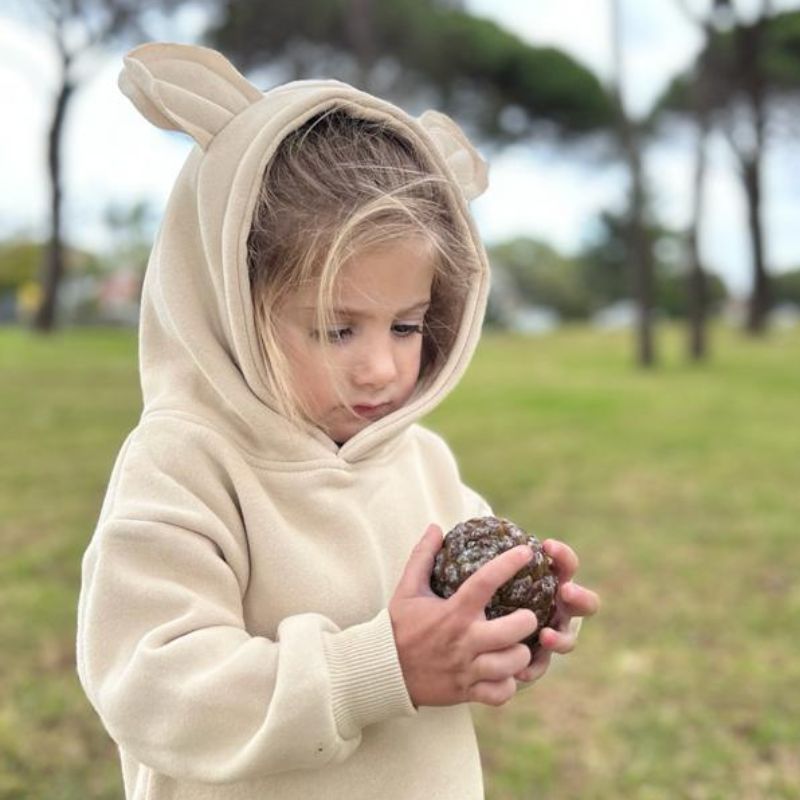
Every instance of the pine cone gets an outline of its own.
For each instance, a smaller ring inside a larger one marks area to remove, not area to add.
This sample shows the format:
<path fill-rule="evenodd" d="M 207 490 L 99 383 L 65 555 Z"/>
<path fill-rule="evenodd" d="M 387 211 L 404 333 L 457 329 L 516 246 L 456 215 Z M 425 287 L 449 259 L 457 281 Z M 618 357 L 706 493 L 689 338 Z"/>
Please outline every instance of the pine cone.
<path fill-rule="evenodd" d="M 551 569 L 552 560 L 536 537 L 527 533 L 508 520 L 490 516 L 471 519 L 458 524 L 446 534 L 442 548 L 436 556 L 431 577 L 431 588 L 439 596 L 447 598 L 454 594 L 460 585 L 483 565 L 501 553 L 518 545 L 527 544 L 535 551 L 533 561 L 500 587 L 491 599 L 485 610 L 487 620 L 510 614 L 518 608 L 528 608 L 535 612 L 539 623 L 537 631 L 523 641 L 533 654 L 539 646 L 539 631 L 550 623 L 555 612 L 555 597 L 558 587 L 558 579 Z"/>

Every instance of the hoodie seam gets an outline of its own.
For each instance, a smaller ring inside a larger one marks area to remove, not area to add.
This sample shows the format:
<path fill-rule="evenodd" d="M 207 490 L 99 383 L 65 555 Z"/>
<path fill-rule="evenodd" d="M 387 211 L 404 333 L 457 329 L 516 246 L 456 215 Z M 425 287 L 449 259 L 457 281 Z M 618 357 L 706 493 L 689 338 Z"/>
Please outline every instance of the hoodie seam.
<path fill-rule="evenodd" d="M 197 416 L 185 411 L 169 411 L 161 410 L 148 412 L 141 417 L 140 424 L 144 425 L 149 421 L 163 419 L 187 422 L 211 433 L 220 439 L 230 448 L 239 453 L 249 466 L 259 470 L 268 470 L 280 472 L 304 472 L 315 469 L 331 469 L 349 473 L 353 471 L 354 463 L 345 461 L 332 453 L 332 460 L 318 459 L 294 462 L 266 459 L 255 454 L 238 443 L 233 443 L 230 438 L 204 418 Z M 373 464 L 379 464 L 388 460 L 400 444 L 407 431 L 397 436 L 397 442 L 392 448 Z"/>
<path fill-rule="evenodd" d="M 249 465 L 258 468 L 267 468 L 290 472 L 295 471 L 303 471 L 316 464 L 330 468 L 340 469 L 344 470 L 350 465 L 346 462 L 336 463 L 330 463 L 321 459 L 317 460 L 296 462 L 272 461 L 259 456 L 238 443 L 233 443 L 230 438 L 204 418 L 194 415 L 189 412 L 173 410 L 168 411 L 162 410 L 160 411 L 151 411 L 142 417 L 143 424 L 149 420 L 158 419 L 177 420 L 193 424 L 213 434 L 220 439 L 229 447 L 239 453 Z"/>

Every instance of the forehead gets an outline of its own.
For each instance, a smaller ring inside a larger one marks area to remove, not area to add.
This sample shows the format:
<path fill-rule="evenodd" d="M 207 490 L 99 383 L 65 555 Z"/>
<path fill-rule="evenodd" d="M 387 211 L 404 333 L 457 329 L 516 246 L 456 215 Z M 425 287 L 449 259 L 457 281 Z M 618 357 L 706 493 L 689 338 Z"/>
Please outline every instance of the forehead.
<path fill-rule="evenodd" d="M 344 264 L 335 282 L 333 296 L 333 310 L 357 316 L 370 316 L 380 313 L 395 313 L 407 310 L 429 300 L 435 268 L 434 250 L 430 244 L 422 240 L 404 240 L 376 248 L 355 256 Z M 300 289 L 292 299 L 291 306 L 312 311 L 316 306 L 319 286 L 315 283 Z"/>

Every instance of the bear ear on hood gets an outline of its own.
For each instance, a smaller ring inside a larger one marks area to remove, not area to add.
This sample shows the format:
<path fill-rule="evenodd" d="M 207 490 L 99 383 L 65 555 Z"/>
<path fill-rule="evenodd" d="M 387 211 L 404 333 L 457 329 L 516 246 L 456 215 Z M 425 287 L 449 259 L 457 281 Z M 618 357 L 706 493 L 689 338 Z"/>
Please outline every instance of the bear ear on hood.
<path fill-rule="evenodd" d="M 164 43 L 150 43 L 135 48 L 124 57 L 124 67 L 119 76 L 119 87 L 145 118 L 158 127 L 188 133 L 204 150 L 215 135 L 237 114 L 263 97 L 262 93 L 242 76 L 226 58 L 214 50 L 198 46 Z"/>
<path fill-rule="evenodd" d="M 453 174 L 467 200 L 472 200 L 482 194 L 488 186 L 488 166 L 459 126 L 446 114 L 433 110 L 426 110 L 417 120 L 431 137 Z"/>

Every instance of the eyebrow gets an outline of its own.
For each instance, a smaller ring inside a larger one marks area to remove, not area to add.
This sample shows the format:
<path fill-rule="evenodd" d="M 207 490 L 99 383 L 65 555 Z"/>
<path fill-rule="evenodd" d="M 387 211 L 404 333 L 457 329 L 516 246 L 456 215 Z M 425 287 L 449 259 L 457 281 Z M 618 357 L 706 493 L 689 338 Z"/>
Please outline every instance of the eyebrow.
<path fill-rule="evenodd" d="M 370 317 L 369 312 L 356 309 L 338 308 L 332 308 L 333 313 L 343 316 L 356 317 Z M 418 302 L 408 308 L 397 311 L 395 316 L 401 316 L 429 306 L 431 302 L 429 298 Z M 316 307 L 301 307 L 300 310 L 305 311 L 316 311 Z"/>

